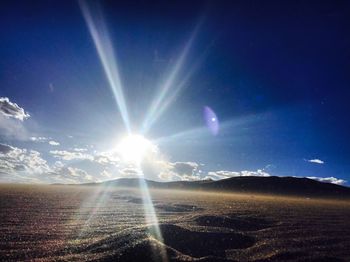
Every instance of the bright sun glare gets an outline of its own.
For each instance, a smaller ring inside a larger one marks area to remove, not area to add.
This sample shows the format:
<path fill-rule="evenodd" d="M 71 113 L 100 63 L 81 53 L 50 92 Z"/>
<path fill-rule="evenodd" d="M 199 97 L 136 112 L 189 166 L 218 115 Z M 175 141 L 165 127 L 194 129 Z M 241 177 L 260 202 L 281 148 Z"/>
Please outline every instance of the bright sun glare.
<path fill-rule="evenodd" d="M 149 153 L 153 151 L 154 151 L 155 147 L 150 141 L 141 135 L 128 135 L 127 137 L 123 138 L 120 142 L 117 147 L 117 151 L 119 152 L 121 156 L 124 161 L 136 163 L 140 163 L 145 156 Z"/>

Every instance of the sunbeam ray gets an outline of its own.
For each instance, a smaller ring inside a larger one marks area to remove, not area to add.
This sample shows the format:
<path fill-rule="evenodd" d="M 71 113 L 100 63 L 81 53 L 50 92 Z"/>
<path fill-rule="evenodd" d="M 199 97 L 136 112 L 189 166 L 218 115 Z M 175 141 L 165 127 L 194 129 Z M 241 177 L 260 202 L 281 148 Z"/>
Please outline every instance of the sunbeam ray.
<path fill-rule="evenodd" d="M 146 114 L 142 127 L 142 133 L 146 133 L 152 125 L 159 117 L 171 103 L 177 95 L 181 90 L 187 81 L 190 77 L 194 70 L 190 70 L 190 72 L 177 86 L 173 86 L 177 81 L 180 72 L 183 67 L 187 57 L 202 23 L 202 19 L 197 24 L 185 46 L 184 47 L 168 77 L 162 85 L 159 92 L 155 98 L 152 102 L 149 109 Z M 174 90 L 170 91 L 171 87 Z"/>
<path fill-rule="evenodd" d="M 85 20 L 97 51 L 105 73 L 114 96 L 125 126 L 128 132 L 130 132 L 130 124 L 128 112 L 126 102 L 124 97 L 123 88 L 120 77 L 117 63 L 115 54 L 103 16 L 100 8 L 93 8 L 97 12 L 92 13 L 89 7 L 85 1 L 80 0 L 79 3 L 81 9 Z"/>
<path fill-rule="evenodd" d="M 264 113 L 254 114 L 246 116 L 239 117 L 227 120 L 221 123 L 220 124 L 220 134 L 228 134 L 233 137 L 236 133 L 233 130 L 240 130 L 240 132 L 246 127 L 256 124 L 270 112 L 266 112 Z M 207 140 L 207 138 L 212 137 L 211 133 L 206 126 L 200 126 L 202 127 L 197 127 L 179 132 L 166 136 L 160 137 L 154 140 L 154 142 L 160 145 L 170 143 L 173 141 L 177 141 L 186 139 L 189 140 L 194 139 L 198 140 L 200 139 L 203 141 Z M 220 137 L 215 140 L 224 140 Z"/>
<path fill-rule="evenodd" d="M 88 230 L 92 223 L 97 213 L 100 212 L 100 208 L 103 207 L 110 196 L 109 195 L 108 196 L 111 185 L 107 185 L 109 184 L 98 187 L 89 198 L 85 200 L 85 202 L 88 206 L 92 203 L 94 203 L 94 208 L 89 213 L 87 218 L 81 228 L 78 236 L 79 238 L 83 238 L 85 234 L 89 232 L 89 230 Z M 86 207 L 85 207 L 83 204 L 83 208 L 88 208 Z M 83 210 L 80 212 L 84 214 Z M 81 219 L 76 219 L 78 220 L 82 219 L 80 218 Z"/>
<path fill-rule="evenodd" d="M 172 92 L 168 94 L 168 95 L 159 106 L 159 108 L 155 111 L 154 112 L 153 116 L 148 122 L 146 130 L 142 131 L 147 132 L 161 115 L 162 115 L 175 100 L 178 96 L 181 93 L 192 76 L 198 69 L 201 65 L 202 63 L 205 59 L 211 46 L 210 44 L 206 50 L 191 68 L 187 74 L 185 75 L 180 83 L 174 87 Z"/>
<path fill-rule="evenodd" d="M 144 179 L 144 174 L 140 166 L 138 169 L 140 178 L 139 181 L 139 188 L 141 192 L 145 216 L 146 224 L 149 228 L 150 232 L 154 238 L 158 241 L 162 243 L 164 242 L 163 239 L 162 234 L 160 230 L 157 216 L 154 207 L 149 191 L 148 187 Z M 163 262 L 169 261 L 168 260 L 167 255 L 165 250 L 161 244 L 161 254 L 159 254 L 161 257 Z"/>

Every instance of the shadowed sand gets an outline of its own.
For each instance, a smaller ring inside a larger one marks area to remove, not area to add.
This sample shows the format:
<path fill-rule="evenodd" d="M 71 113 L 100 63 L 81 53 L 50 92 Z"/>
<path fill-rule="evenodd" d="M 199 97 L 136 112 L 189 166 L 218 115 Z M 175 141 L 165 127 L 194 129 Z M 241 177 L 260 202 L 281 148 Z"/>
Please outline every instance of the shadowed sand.
<path fill-rule="evenodd" d="M 158 242 L 154 227 L 149 227 L 141 229 L 129 234 L 117 235 L 107 238 L 88 247 L 84 250 L 94 253 L 116 250 L 119 251 L 105 258 L 107 260 L 118 260 L 123 261 L 128 260 L 133 261 L 144 258 L 160 261 L 164 258 L 163 253 L 165 253 L 167 258 L 171 260 L 180 260 L 193 258 L 210 257 L 219 259 L 225 256 L 225 250 L 230 249 L 237 249 L 246 248 L 254 245 L 255 241 L 253 237 L 247 236 L 237 233 L 209 232 L 198 232 L 190 230 L 171 224 L 162 224 L 158 227 L 162 235 L 162 240 Z"/>
<path fill-rule="evenodd" d="M 211 216 L 207 215 L 205 216 L 201 216 L 195 219 L 195 221 L 198 225 L 203 226 L 220 227 L 224 227 L 229 228 L 240 231 L 251 231 L 263 229 L 269 227 L 272 223 L 266 220 L 257 218 L 247 217 L 236 217 L 238 218 L 233 217 L 231 218 L 227 216 Z"/>
<path fill-rule="evenodd" d="M 209 232 L 198 232 L 185 229 L 175 225 L 169 224 L 158 225 L 162 234 L 164 244 L 173 248 L 181 252 L 181 253 L 195 257 L 200 257 L 212 255 L 219 256 L 225 256 L 225 250 L 230 249 L 246 248 L 252 246 L 255 242 L 253 237 L 247 236 L 237 233 Z"/>

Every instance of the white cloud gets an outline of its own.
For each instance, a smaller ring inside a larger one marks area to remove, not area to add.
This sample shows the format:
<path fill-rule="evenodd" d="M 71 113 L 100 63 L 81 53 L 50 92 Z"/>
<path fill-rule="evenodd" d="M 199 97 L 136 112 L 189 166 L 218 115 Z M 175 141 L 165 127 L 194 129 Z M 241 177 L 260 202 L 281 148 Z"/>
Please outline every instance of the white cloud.
<path fill-rule="evenodd" d="M 319 159 L 309 159 L 311 160 L 306 160 L 307 162 L 319 164 L 324 164 L 325 162 Z"/>
<path fill-rule="evenodd" d="M 139 168 L 133 167 L 127 167 L 119 170 L 119 175 L 123 176 L 124 177 L 140 177 L 140 176 L 142 173 Z"/>
<path fill-rule="evenodd" d="M 322 182 L 332 183 L 333 184 L 342 185 L 346 183 L 347 181 L 345 180 L 333 177 L 307 177 L 307 178 L 315 180 Z"/>
<path fill-rule="evenodd" d="M 171 181 L 182 180 L 180 181 L 198 180 L 200 179 L 199 172 L 200 174 L 199 164 L 192 162 L 174 162 L 174 163 L 164 160 L 158 160 L 154 161 L 149 161 L 142 164 L 142 169 L 146 178 L 152 180 Z"/>
<path fill-rule="evenodd" d="M 49 142 L 47 143 L 53 146 L 57 146 L 61 144 L 60 143 L 56 141 L 52 140 L 53 139 L 49 137 L 39 136 L 34 136 L 30 137 L 30 139 L 31 141 L 40 143 Z"/>
<path fill-rule="evenodd" d="M 169 180 L 176 180 L 189 181 L 198 180 L 200 179 L 199 172 L 199 164 L 198 164 L 194 162 L 177 162 L 173 163 L 169 162 L 168 165 L 169 165 L 169 169 L 166 173 L 162 172 L 159 176 L 161 178 L 165 176 L 169 176 L 167 177 L 171 179 Z"/>
<path fill-rule="evenodd" d="M 108 165 L 119 166 L 121 163 L 121 159 L 118 154 L 116 154 L 108 152 L 98 152 L 100 153 L 95 153 L 97 154 L 93 157 L 93 161 L 98 163 L 102 165 Z"/>
<path fill-rule="evenodd" d="M 45 173 L 50 171 L 50 168 L 45 160 L 42 158 L 40 153 L 34 150 L 21 149 L 7 145 L 1 144 L 0 149 L 0 179 L 7 178 L 12 182 L 18 176 L 26 175 L 31 178 L 32 175 Z"/>
<path fill-rule="evenodd" d="M 88 150 L 85 148 L 73 148 L 73 151 L 80 152 L 85 152 Z"/>
<path fill-rule="evenodd" d="M 6 97 L 0 97 L 0 135 L 16 139 L 23 140 L 28 140 L 28 133 L 24 127 L 22 122 L 26 119 L 30 117 L 29 113 L 25 112 L 25 110 L 17 104 L 11 101 Z"/>
<path fill-rule="evenodd" d="M 38 137 L 32 136 L 31 138 L 30 136 L 30 140 L 34 142 L 45 142 L 51 138 L 49 138 L 40 136 Z"/>
<path fill-rule="evenodd" d="M 24 110 L 24 109 L 17 105 L 17 104 L 10 101 L 9 98 L 5 97 L 0 97 L 0 113 L 4 115 L 5 117 L 18 119 L 18 120 L 22 121 L 25 119 L 29 118 L 31 116 L 26 112 Z"/>
<path fill-rule="evenodd" d="M 49 178 L 50 183 L 54 182 L 55 183 L 68 183 L 72 184 L 83 183 L 96 182 L 98 181 L 94 177 L 84 170 L 79 168 L 68 166 L 62 166 L 60 167 L 54 167 L 49 173 L 45 174 L 44 173 L 45 177 Z"/>
<path fill-rule="evenodd" d="M 18 121 L 17 119 L 7 117 L 3 114 L 0 111 L 0 135 L 2 135 L 11 139 L 26 140 L 28 139 L 28 133 L 25 127 L 24 126 L 22 121 Z"/>
<path fill-rule="evenodd" d="M 54 157 L 62 159 L 67 161 L 79 159 L 82 160 L 93 160 L 94 157 L 92 155 L 85 153 L 77 152 L 73 152 L 62 150 L 51 150 L 50 152 Z"/>
<path fill-rule="evenodd" d="M 37 183 L 77 183 L 96 182 L 101 180 L 101 176 L 105 181 L 109 175 L 106 170 L 99 175 L 93 176 L 84 170 L 83 169 L 67 165 L 58 160 L 51 166 L 44 160 L 39 152 L 32 150 L 23 149 L 4 144 L 0 144 L 0 181 L 5 182 L 14 182 Z"/>
<path fill-rule="evenodd" d="M 203 179 L 211 179 L 216 180 L 234 177 L 247 176 L 254 176 L 267 177 L 271 176 L 270 174 L 263 169 L 259 169 L 255 171 L 242 170 L 244 171 L 227 171 L 221 170 L 223 171 L 216 171 L 208 172 L 207 176 Z"/>
<path fill-rule="evenodd" d="M 95 155 L 84 152 L 86 150 L 80 150 L 79 147 L 77 151 L 55 150 L 51 150 L 50 153 L 55 158 L 60 159 L 53 165 L 57 167 L 53 175 L 59 176 L 61 179 L 65 179 L 68 177 L 61 174 L 66 174 L 70 172 L 65 169 L 73 165 L 76 169 L 82 167 L 87 170 L 92 174 L 91 181 L 87 181 L 86 177 L 85 175 L 83 180 L 80 175 L 79 181 L 82 182 L 102 181 L 112 179 L 114 179 L 127 176 L 125 166 L 120 164 L 120 159 L 115 155 L 111 153 L 107 152 L 100 152 Z M 72 179 L 70 175 L 68 178 Z M 77 161 L 74 160 L 81 160 Z"/>
<path fill-rule="evenodd" d="M 56 161 L 53 166 L 53 168 L 60 168 L 64 167 L 64 164 L 60 161 Z"/>
<path fill-rule="evenodd" d="M 194 162 L 173 162 L 175 163 L 170 163 L 171 166 L 173 171 L 180 175 L 194 175 L 198 170 L 199 166 L 200 165 Z"/>
<path fill-rule="evenodd" d="M 57 146 L 61 144 L 60 143 L 52 140 L 48 142 L 49 144 L 53 146 Z"/>

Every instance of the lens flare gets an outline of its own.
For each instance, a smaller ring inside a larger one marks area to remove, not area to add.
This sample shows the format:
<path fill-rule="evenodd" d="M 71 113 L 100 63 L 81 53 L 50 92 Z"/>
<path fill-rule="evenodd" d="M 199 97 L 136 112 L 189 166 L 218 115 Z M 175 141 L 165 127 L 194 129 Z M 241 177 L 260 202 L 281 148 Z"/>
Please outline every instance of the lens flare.
<path fill-rule="evenodd" d="M 218 134 L 219 130 L 219 122 L 217 117 L 215 113 L 210 107 L 206 106 L 205 106 L 203 111 L 204 115 L 204 117 L 207 127 L 211 133 L 215 136 Z"/>

